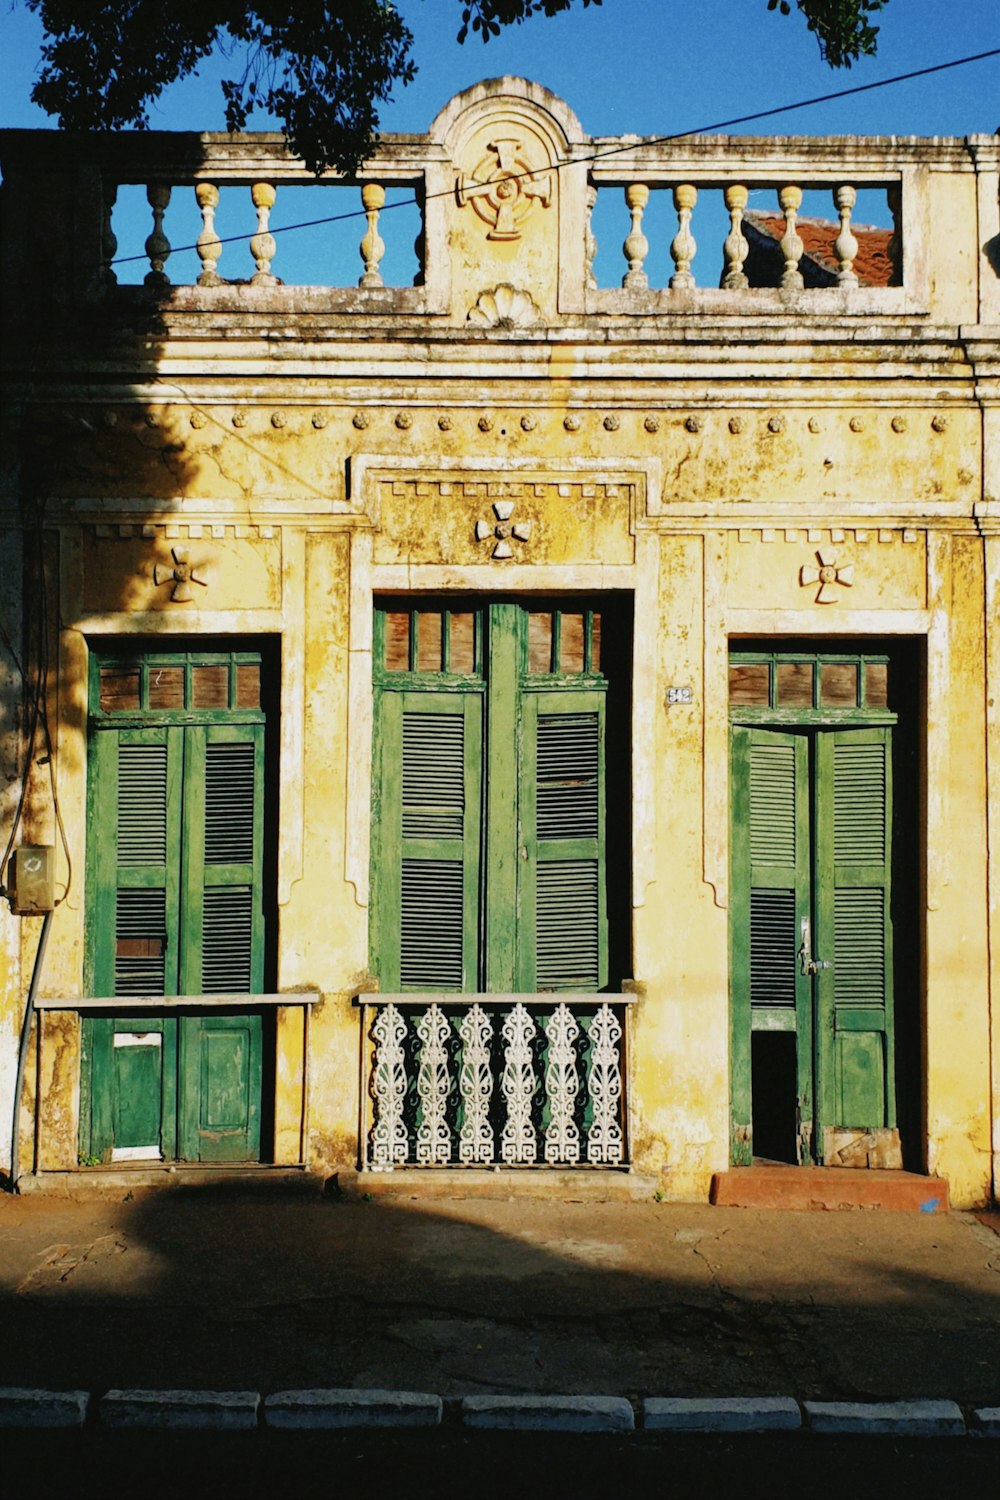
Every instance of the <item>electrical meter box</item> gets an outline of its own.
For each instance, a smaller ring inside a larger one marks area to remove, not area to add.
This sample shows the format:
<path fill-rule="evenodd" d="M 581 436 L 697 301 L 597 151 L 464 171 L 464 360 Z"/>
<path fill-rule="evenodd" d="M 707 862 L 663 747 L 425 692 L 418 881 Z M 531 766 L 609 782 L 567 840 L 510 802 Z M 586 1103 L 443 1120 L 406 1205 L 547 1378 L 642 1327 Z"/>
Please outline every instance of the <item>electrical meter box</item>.
<path fill-rule="evenodd" d="M 54 903 L 54 847 L 24 845 L 15 849 L 8 864 L 7 875 L 7 892 L 13 913 L 21 915 L 41 914 L 52 910 Z"/>

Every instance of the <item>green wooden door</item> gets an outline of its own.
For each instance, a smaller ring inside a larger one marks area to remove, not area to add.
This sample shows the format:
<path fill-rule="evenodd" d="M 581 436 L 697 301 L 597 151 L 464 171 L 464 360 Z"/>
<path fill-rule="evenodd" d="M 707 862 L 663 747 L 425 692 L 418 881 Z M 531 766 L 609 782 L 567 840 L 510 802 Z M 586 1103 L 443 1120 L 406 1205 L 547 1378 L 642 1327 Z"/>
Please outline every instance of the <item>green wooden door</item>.
<path fill-rule="evenodd" d="M 262 870 L 263 726 L 215 724 L 164 724 L 147 728 L 102 728 L 91 737 L 88 866 L 88 944 L 93 993 L 119 999 L 130 996 L 233 995 L 235 1004 L 207 1015 L 144 1009 L 94 1017 L 88 1024 L 81 1144 L 84 1154 L 111 1159 L 167 1158 L 244 1160 L 260 1157 L 261 1015 L 244 1013 L 235 997 L 261 990 L 263 959 Z"/>
<path fill-rule="evenodd" d="M 891 1129 L 896 1125 L 892 1038 L 892 948 L 890 914 L 891 822 L 890 728 L 788 731 L 735 725 L 732 732 L 731 1106 L 733 1162 L 746 1164 L 753 1154 L 753 1092 L 755 1036 L 788 1032 L 794 1036 L 795 1094 L 785 1106 L 794 1113 L 795 1158 L 803 1162 L 823 1160 L 827 1130 Z"/>
<path fill-rule="evenodd" d="M 815 961 L 822 966 L 816 970 L 817 1080 L 822 1125 L 862 1131 L 896 1127 L 895 1077 L 893 1063 L 893 976 L 891 914 L 891 730 L 885 727 L 822 733 L 816 737 Z"/>

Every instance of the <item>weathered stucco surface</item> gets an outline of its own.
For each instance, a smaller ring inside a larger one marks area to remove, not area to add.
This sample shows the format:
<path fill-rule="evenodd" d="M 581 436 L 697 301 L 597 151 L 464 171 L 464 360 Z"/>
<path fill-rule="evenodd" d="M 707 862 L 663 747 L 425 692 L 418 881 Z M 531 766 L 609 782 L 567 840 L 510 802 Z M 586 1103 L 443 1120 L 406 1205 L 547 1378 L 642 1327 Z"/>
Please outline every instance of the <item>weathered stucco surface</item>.
<path fill-rule="evenodd" d="M 100 180 L 279 181 L 308 180 L 277 137 L 201 137 L 184 167 L 169 137 L 84 143 L 63 161 L 56 140 L 15 133 L 2 146 L 10 216 L 46 254 L 22 257 L 14 231 L 3 272 L 9 379 L 20 398 L 6 418 L 5 522 L 19 538 L 19 515 L 43 487 L 52 641 L 49 704 L 74 881 L 55 918 L 41 992 L 71 1007 L 46 1013 L 23 1104 L 21 1158 L 41 1170 L 75 1168 L 78 1155 L 81 1027 L 70 1003 L 84 994 L 88 651 L 126 636 L 163 643 L 278 639 L 280 716 L 270 794 L 277 800 L 275 989 L 317 993 L 313 1009 L 279 1005 L 275 1021 L 273 1161 L 331 1172 L 356 1166 L 364 1109 L 357 993 L 370 988 L 369 880 L 372 774 L 372 599 L 376 593 L 496 596 L 623 591 L 633 600 L 631 886 L 634 981 L 628 1080 L 634 1164 L 676 1198 L 702 1198 L 730 1152 L 727 645 L 743 639 L 918 642 L 920 897 L 902 941 L 920 950 L 920 1163 L 949 1179 L 953 1204 L 984 1202 L 1000 1152 L 1000 1048 L 990 1009 L 1000 990 L 1000 636 L 995 258 L 981 248 L 997 233 L 997 143 L 764 140 L 629 148 L 591 170 L 591 187 L 698 182 L 703 194 L 738 181 L 882 184 L 901 196 L 902 269 L 897 285 L 811 291 L 590 285 L 587 142 L 569 109 L 536 86 L 504 79 L 469 90 L 445 108 L 426 138 L 386 139 L 365 180 L 425 184 L 423 279 L 416 288 L 300 289 L 278 284 L 117 288 L 91 275 L 105 225 Z M 16 1041 L 39 925 L 0 908 L 0 1165 L 7 1162 Z M 23 717 L 18 676 L 3 653 L 2 766 L 15 786 Z M 47 784 L 35 765 L 19 841 L 56 842 Z M 495 557 L 497 501 L 513 504 L 509 557 Z M 803 576 L 825 563 L 842 571 L 825 600 Z M 19 601 L 22 572 L 0 560 L 5 600 Z M 195 576 L 187 600 L 172 597 L 179 554 Z M 28 346 L 47 379 L 21 385 Z M 43 290 L 29 317 L 23 307 L 27 284 Z M 57 210 L 73 191 L 75 221 Z"/>

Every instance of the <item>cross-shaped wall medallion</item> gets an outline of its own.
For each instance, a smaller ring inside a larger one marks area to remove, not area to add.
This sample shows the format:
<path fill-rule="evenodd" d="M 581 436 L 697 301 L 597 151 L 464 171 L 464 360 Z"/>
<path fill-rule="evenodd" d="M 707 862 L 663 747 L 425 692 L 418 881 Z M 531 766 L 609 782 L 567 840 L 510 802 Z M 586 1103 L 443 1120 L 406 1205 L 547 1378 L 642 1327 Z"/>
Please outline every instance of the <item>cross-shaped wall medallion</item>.
<path fill-rule="evenodd" d="M 491 554 L 492 560 L 510 560 L 514 555 L 511 545 L 511 539 L 526 543 L 531 536 L 531 521 L 515 522 L 511 520 L 514 509 L 514 502 L 507 500 L 499 500 L 493 503 L 493 511 L 496 518 L 495 524 L 485 520 L 477 521 L 475 529 L 476 539 L 481 542 L 491 539 L 495 541 Z"/>
<path fill-rule="evenodd" d="M 170 549 L 174 565 L 155 563 L 153 576 L 155 585 L 160 586 L 172 583 L 173 587 L 170 596 L 172 602 L 183 603 L 192 602 L 194 598 L 191 584 L 207 587 L 207 580 L 199 576 L 189 562 L 189 555 L 187 549 L 175 548 Z"/>
<path fill-rule="evenodd" d="M 851 587 L 853 583 L 854 565 L 837 566 L 837 550 L 825 547 L 818 550 L 816 555 L 819 566 L 805 565 L 800 570 L 800 585 L 805 586 L 820 585 L 814 601 L 819 604 L 830 604 L 838 602 L 839 598 L 838 586 Z"/>
<path fill-rule="evenodd" d="M 513 241 L 521 238 L 521 225 L 538 202 L 547 208 L 553 196 L 553 182 L 551 174 L 546 169 L 534 170 L 520 154 L 523 142 L 514 138 L 503 138 L 490 143 L 486 149 L 494 155 L 480 161 L 470 176 L 459 176 L 456 187 L 459 206 L 471 203 L 477 215 L 490 226 L 487 239 Z"/>

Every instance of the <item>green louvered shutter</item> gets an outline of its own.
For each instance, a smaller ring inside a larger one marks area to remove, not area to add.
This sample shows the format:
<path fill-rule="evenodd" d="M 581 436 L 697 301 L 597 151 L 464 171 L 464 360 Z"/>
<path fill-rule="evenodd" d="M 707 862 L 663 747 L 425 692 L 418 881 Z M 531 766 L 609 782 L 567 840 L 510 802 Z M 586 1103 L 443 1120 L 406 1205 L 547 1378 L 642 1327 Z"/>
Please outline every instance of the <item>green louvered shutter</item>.
<path fill-rule="evenodd" d="M 476 989 L 478 981 L 477 949 L 482 733 L 482 699 L 479 693 L 410 692 L 381 694 L 378 730 L 380 770 L 374 846 L 377 958 L 382 985 L 386 990 L 459 991 Z"/>
<path fill-rule="evenodd" d="M 519 986 L 525 991 L 598 991 L 608 983 L 605 743 L 605 693 L 591 689 L 523 693 L 522 698 L 519 815 L 522 856 L 519 887 L 518 936 Z"/>
<path fill-rule="evenodd" d="M 891 827 L 891 729 L 870 728 L 821 734 L 817 741 L 816 785 L 818 840 L 816 956 L 833 965 L 818 974 L 819 1086 L 823 1120 L 826 1125 L 850 1129 L 895 1127 L 894 1081 L 891 1068 L 893 1019 L 892 950 L 890 903 Z"/>
<path fill-rule="evenodd" d="M 263 979 L 262 843 L 263 833 L 263 727 L 259 725 L 218 725 L 186 729 L 183 861 L 183 949 L 181 961 L 181 992 L 187 994 L 248 994 L 261 990 Z"/>
<path fill-rule="evenodd" d="M 775 1030 L 798 1032 L 798 1056 L 808 1063 L 811 990 L 798 959 L 805 921 L 810 921 L 810 894 L 808 742 L 805 736 L 764 729 L 734 728 L 732 732 L 732 880 L 734 909 L 731 923 L 733 1160 L 744 1164 L 750 1159 L 751 1083 L 751 1031 Z M 811 1092 L 807 1066 L 799 1066 L 800 1122 L 806 1127 L 811 1113 Z"/>
<path fill-rule="evenodd" d="M 232 995 L 259 993 L 263 980 L 263 726 L 218 724 L 186 729 L 185 768 L 181 982 L 183 994 Z M 222 1010 L 182 1017 L 179 1041 L 179 1153 L 189 1160 L 250 1160 L 259 1157 L 262 1038 L 262 1016 Z"/>
<path fill-rule="evenodd" d="M 180 794 L 182 747 L 179 732 L 169 729 L 105 731 L 92 741 L 91 799 L 94 853 L 90 869 L 96 896 L 93 933 L 94 993 L 112 996 L 177 994 L 178 913 L 177 853 L 180 837 Z"/>
<path fill-rule="evenodd" d="M 179 918 L 179 851 L 182 815 L 183 731 L 166 728 L 103 731 L 92 738 L 89 751 L 90 831 L 88 846 L 90 988 L 93 994 L 119 998 L 178 994 Z M 175 1126 L 173 1111 L 176 1023 L 146 1009 L 93 1018 L 90 1041 L 93 1059 L 87 1151 L 113 1158 L 173 1155 Z"/>

